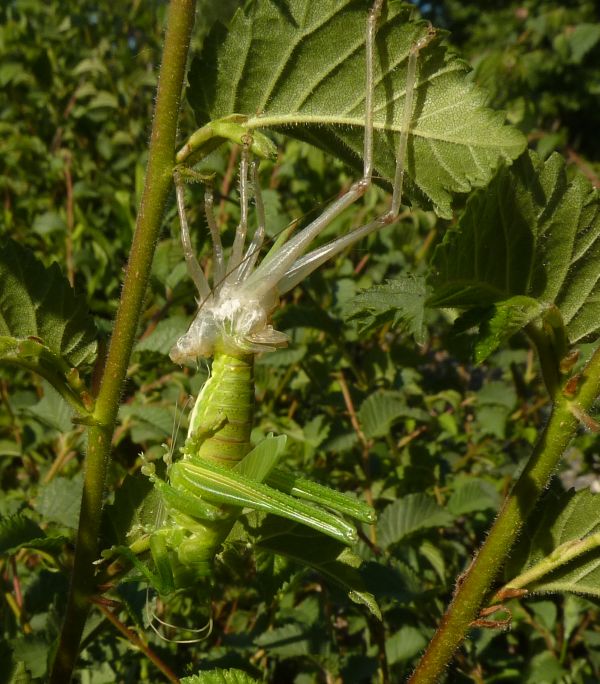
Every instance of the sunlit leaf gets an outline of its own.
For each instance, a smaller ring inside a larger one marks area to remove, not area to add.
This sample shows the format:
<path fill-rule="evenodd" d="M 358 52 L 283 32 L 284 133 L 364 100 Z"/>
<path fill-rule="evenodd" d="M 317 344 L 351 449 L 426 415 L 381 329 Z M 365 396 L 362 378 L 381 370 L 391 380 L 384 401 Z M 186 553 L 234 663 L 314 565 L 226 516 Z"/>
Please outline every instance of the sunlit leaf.
<path fill-rule="evenodd" d="M 291 0 L 284 4 L 258 0 L 246 14 L 239 9 L 226 32 L 221 26 L 211 32 L 201 58 L 196 58 L 190 68 L 188 98 L 201 125 L 234 114 L 246 115 L 248 129 L 278 129 L 330 151 L 360 168 L 362 158 L 365 93 L 365 35 L 368 4 L 345 0 Z M 413 200 L 430 202 L 441 216 L 450 216 L 450 194 L 486 184 L 500 160 L 516 158 L 526 142 L 518 131 L 503 125 L 503 116 L 484 107 L 485 97 L 466 77 L 467 66 L 435 40 L 419 53 L 414 111 L 408 143 L 408 192 Z M 377 34 L 374 107 L 376 175 L 393 178 L 395 150 L 403 116 L 409 50 L 428 30 L 427 23 L 410 21 L 410 11 L 398 3 L 389 6 Z"/>
<path fill-rule="evenodd" d="M 181 684 L 260 684 L 260 681 L 252 677 L 247 673 L 242 670 L 236 669 L 226 669 L 216 668 L 193 676 L 185 677 L 180 680 Z"/>
<path fill-rule="evenodd" d="M 391 323 L 392 327 L 399 327 L 414 336 L 416 342 L 423 344 L 426 338 L 426 331 L 424 325 L 425 304 L 428 294 L 424 279 L 410 276 L 388 281 L 382 285 L 377 285 L 360 293 L 350 301 L 346 313 L 347 319 L 356 321 L 361 333 L 380 327 L 386 323 Z"/>
<path fill-rule="evenodd" d="M 468 201 L 467 208 L 456 229 L 449 231 L 434 255 L 432 284 L 434 293 L 429 303 L 435 306 L 469 308 L 494 307 L 492 314 L 484 312 L 478 351 L 480 360 L 504 340 L 552 305 L 558 306 L 571 343 L 595 338 L 600 330 L 600 272 L 597 265 L 600 257 L 600 206 L 598 193 L 584 176 L 577 174 L 569 181 L 564 160 L 556 154 L 544 162 L 530 151 L 509 168 L 502 169 L 485 191 L 478 191 Z"/>
<path fill-rule="evenodd" d="M 378 521 L 378 544 L 385 549 L 413 534 L 435 527 L 443 527 L 452 523 L 452 515 L 440 507 L 434 499 L 422 493 L 408 495 L 399 499 L 385 508 Z"/>
<path fill-rule="evenodd" d="M 600 597 L 600 494 L 594 494 L 588 488 L 577 492 L 572 490 L 566 493 L 557 494 L 551 491 L 543 499 L 533 513 L 511 556 L 505 571 L 509 586 L 511 579 L 524 573 L 537 572 L 533 579 L 523 584 L 529 591 L 559 593 L 565 592 Z"/>

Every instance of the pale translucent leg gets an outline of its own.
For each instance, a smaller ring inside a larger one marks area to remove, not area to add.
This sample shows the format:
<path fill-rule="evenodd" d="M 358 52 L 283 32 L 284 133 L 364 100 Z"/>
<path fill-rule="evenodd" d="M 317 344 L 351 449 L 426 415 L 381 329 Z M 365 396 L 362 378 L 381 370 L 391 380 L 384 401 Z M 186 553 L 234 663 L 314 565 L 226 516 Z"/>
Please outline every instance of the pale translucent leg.
<path fill-rule="evenodd" d="M 244 281 L 252 271 L 256 263 L 264 240 L 265 230 L 265 213 L 258 174 L 259 160 L 254 160 L 251 166 L 251 180 L 255 199 L 257 220 L 257 227 L 252 240 L 244 256 L 240 270 L 239 279 Z"/>
<path fill-rule="evenodd" d="M 406 160 L 407 146 L 410 124 L 412 119 L 416 76 L 416 69 L 418 54 L 435 37 L 435 31 L 431 26 L 427 34 L 416 42 L 411 48 L 408 57 L 405 97 L 401 125 L 401 132 L 396 153 L 396 166 L 393 184 L 393 191 L 390 209 L 384 214 L 373 221 L 355 229 L 351 232 L 312 251 L 296 260 L 279 282 L 278 289 L 280 294 L 287 292 L 304 279 L 323 263 L 353 244 L 371 233 L 395 221 L 398 216 L 401 203 Z M 365 151 L 367 146 L 365 132 Z"/>
<path fill-rule="evenodd" d="M 248 177 L 249 155 L 249 143 L 245 143 L 242 150 L 240 166 L 240 221 L 237 227 L 235 237 L 227 267 L 226 278 L 228 282 L 237 282 L 239 279 L 239 267 L 242 260 L 242 255 L 246 238 L 248 223 Z"/>
<path fill-rule="evenodd" d="M 177 205 L 181 228 L 181 237 L 184 255 L 188 272 L 197 289 L 202 301 L 210 297 L 211 291 L 207 280 L 193 251 L 185 209 L 184 185 L 178 174 L 175 178 L 175 184 Z"/>
<path fill-rule="evenodd" d="M 216 291 L 225 278 L 225 263 L 220 233 L 217 227 L 214 212 L 214 206 L 213 189 L 209 184 L 205 190 L 204 201 L 206 218 L 210 233 L 213 246 L 213 283 Z"/>
<path fill-rule="evenodd" d="M 373 73 L 374 55 L 374 45 L 377 26 L 384 0 L 376 0 L 368 15 L 366 37 L 366 80 L 365 113 L 364 162 L 362 178 L 354 183 L 347 192 L 334 202 L 316 219 L 284 245 L 265 265 L 261 265 L 247 280 L 248 290 L 259 299 L 268 293 L 281 279 L 314 239 L 340 214 L 366 193 L 372 179 L 373 137 L 373 101 L 374 79 Z"/>

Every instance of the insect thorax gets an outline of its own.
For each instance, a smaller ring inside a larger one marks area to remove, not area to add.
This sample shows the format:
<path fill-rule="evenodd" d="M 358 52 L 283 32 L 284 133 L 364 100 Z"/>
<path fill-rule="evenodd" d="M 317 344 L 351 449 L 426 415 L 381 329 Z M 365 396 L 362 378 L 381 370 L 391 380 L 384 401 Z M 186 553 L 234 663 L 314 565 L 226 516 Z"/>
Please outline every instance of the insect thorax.
<path fill-rule="evenodd" d="M 170 357 L 176 364 L 202 357 L 211 357 L 217 348 L 231 355 L 272 351 L 287 344 L 288 339 L 286 335 L 276 330 L 268 322 L 269 312 L 262 302 L 249 296 L 239 286 L 224 284 L 217 293 L 201 304 L 200 308 L 189 329 L 176 343 L 170 351 Z"/>

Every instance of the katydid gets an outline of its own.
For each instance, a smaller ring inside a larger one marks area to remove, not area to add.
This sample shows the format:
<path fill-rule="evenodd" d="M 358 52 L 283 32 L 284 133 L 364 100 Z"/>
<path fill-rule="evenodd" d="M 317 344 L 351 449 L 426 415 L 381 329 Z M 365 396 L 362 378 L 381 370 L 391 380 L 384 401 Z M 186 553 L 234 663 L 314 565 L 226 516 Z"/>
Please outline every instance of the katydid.
<path fill-rule="evenodd" d="M 211 576 L 213 560 L 243 508 L 261 511 L 305 525 L 350 546 L 357 541 L 356 529 L 342 515 L 368 524 L 375 521 L 375 512 L 363 502 L 298 477 L 277 466 L 285 445 L 285 437 L 270 437 L 252 450 L 250 440 L 254 410 L 254 356 L 287 345 L 287 337 L 268 322 L 279 297 L 292 289 L 319 266 L 365 236 L 395 222 L 399 214 L 417 75 L 417 55 L 434 38 L 432 28 L 412 46 L 407 56 L 407 84 L 390 209 L 376 219 L 308 253 L 309 245 L 334 219 L 363 196 L 373 181 L 373 133 L 374 43 L 383 0 L 376 0 L 368 15 L 366 33 L 366 79 L 363 176 L 296 235 L 281 237 L 258 264 L 265 233 L 265 216 L 258 176 L 258 160 L 254 157 L 269 150 L 270 142 L 259 132 L 240 134 L 240 124 L 235 116 L 218 134 L 225 137 L 231 129 L 242 146 L 240 169 L 240 220 L 227 261 L 214 215 L 212 190 L 208 186 L 205 195 L 205 212 L 213 246 L 213 282 L 211 287 L 192 249 L 185 208 L 183 178 L 192 172 L 178 167 L 175 173 L 176 194 L 184 255 L 189 274 L 199 293 L 199 310 L 188 331 L 177 342 L 169 354 L 175 363 L 212 356 L 212 372 L 194 404 L 182 458 L 167 463 L 167 480 L 159 479 L 152 464 L 143 467 L 159 494 L 166 513 L 165 521 L 129 549 L 120 549 L 162 595 L 190 586 L 201 578 Z M 249 192 L 255 197 L 257 227 L 247 247 Z M 137 553 L 150 550 L 158 574 L 152 573 L 137 558 Z M 188 142 L 178 156 L 178 160 L 187 159 L 191 148 Z"/>

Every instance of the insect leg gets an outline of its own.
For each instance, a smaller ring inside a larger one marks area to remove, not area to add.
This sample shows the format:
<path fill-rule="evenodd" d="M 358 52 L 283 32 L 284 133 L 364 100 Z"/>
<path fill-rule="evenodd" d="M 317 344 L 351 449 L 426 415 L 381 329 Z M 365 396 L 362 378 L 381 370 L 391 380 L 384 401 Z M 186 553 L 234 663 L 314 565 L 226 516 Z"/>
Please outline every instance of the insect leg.
<path fill-rule="evenodd" d="M 347 192 L 335 201 L 316 219 L 286 243 L 268 262 L 268 269 L 264 262 L 248 279 L 248 284 L 252 286 L 253 295 L 260 298 L 275 286 L 285 275 L 310 244 L 333 220 L 365 194 L 372 181 L 373 135 L 373 98 L 374 82 L 373 73 L 375 37 L 383 3 L 383 0 L 375 0 L 367 18 L 366 41 L 366 79 L 364 157 L 363 176 L 351 186 Z"/>
<path fill-rule="evenodd" d="M 215 290 L 218 290 L 219 284 L 223 281 L 225 274 L 225 264 L 220 233 L 217 227 L 214 212 L 214 204 L 213 189 L 210 184 L 205 187 L 204 201 L 206 218 L 210 233 L 213 246 L 213 283 L 215 286 Z"/>
<path fill-rule="evenodd" d="M 406 167 L 407 146 L 411 120 L 413 115 L 414 94 L 416 83 L 416 71 L 417 59 L 420 51 L 429 44 L 435 35 L 435 31 L 431 26 L 425 35 L 418 40 L 411 48 L 408 55 L 406 89 L 402 117 L 400 137 L 396 153 L 396 166 L 393 184 L 393 191 L 391 205 L 389 210 L 371 222 L 355 229 L 346 235 L 340 237 L 298 258 L 280 280 L 278 290 L 280 294 L 287 292 L 304 279 L 322 264 L 367 235 L 395 221 L 398 216 L 401 202 L 403 183 Z"/>
<path fill-rule="evenodd" d="M 233 470 L 224 468 L 212 462 L 196 459 L 192 461 L 175 463 L 170 471 L 171 481 L 176 488 L 200 497 L 211 503 L 230 505 L 238 507 L 247 507 L 276 515 L 306 525 L 346 544 L 354 544 L 357 539 L 356 530 L 352 525 L 331 513 L 315 506 L 295 499 L 291 496 L 256 481 L 240 475 Z"/>
<path fill-rule="evenodd" d="M 265 213 L 258 174 L 259 160 L 254 160 L 251 166 L 251 174 L 252 186 L 255 198 L 257 221 L 257 227 L 252 240 L 247 250 L 240 268 L 239 280 L 245 280 L 247 276 L 251 273 L 257 260 L 263 243 L 265 232 Z"/>
<path fill-rule="evenodd" d="M 243 144 L 240 166 L 240 220 L 236 230 L 236 234 L 227 266 L 227 272 L 226 279 L 230 282 L 237 282 L 239 279 L 239 267 L 241 262 L 243 250 L 246 238 L 248 222 L 248 181 L 249 151 L 250 141 L 248 140 Z"/>
<path fill-rule="evenodd" d="M 376 519 L 376 514 L 372 507 L 364 502 L 313 481 L 306 479 L 286 470 L 279 468 L 274 468 L 266 479 L 266 483 L 270 486 L 285 493 L 329 508 L 337 512 L 366 523 L 374 523 Z"/>
<path fill-rule="evenodd" d="M 202 300 L 210 297 L 211 293 L 209 285 L 207 280 L 193 251 L 185 209 L 184 184 L 179 174 L 175 174 L 175 184 L 177 205 L 181 228 L 181 237 L 184 254 L 188 272 L 197 289 Z"/>

